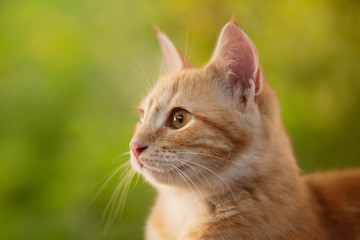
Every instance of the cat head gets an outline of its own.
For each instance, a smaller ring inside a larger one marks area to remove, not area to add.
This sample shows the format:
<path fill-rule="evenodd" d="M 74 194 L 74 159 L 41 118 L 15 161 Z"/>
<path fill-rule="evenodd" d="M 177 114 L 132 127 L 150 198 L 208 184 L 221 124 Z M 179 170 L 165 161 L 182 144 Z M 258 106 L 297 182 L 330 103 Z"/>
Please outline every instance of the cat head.
<path fill-rule="evenodd" d="M 277 98 L 265 82 L 258 55 L 255 45 L 244 31 L 233 21 L 226 24 L 221 32 L 211 60 L 201 68 L 197 68 L 183 55 L 177 49 L 165 34 L 158 29 L 157 33 L 160 44 L 169 72 L 164 76 L 160 77 L 156 85 L 140 104 L 138 108 L 142 118 L 136 127 L 135 132 L 130 144 L 131 152 L 131 161 L 133 168 L 144 175 L 146 179 L 156 186 L 173 186 L 192 189 L 220 187 L 236 178 L 247 177 L 259 171 L 257 157 L 269 136 L 268 125 L 274 123 L 272 115 L 276 109 L 269 109 L 278 105 L 268 98 Z M 273 96 L 269 97 L 269 91 Z"/>

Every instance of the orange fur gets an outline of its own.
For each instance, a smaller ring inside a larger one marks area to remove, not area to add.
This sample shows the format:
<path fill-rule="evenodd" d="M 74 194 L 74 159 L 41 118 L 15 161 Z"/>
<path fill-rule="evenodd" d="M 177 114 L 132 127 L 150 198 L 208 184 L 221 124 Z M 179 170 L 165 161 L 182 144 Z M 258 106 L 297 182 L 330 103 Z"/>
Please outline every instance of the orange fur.
<path fill-rule="evenodd" d="M 133 167 L 158 189 L 159 194 L 146 224 L 146 240 L 176 240 L 259 239 L 263 240 L 282 239 L 352 240 L 360 239 L 360 170 L 320 173 L 302 177 L 295 159 L 290 141 L 282 123 L 278 98 L 264 77 L 258 61 L 256 49 L 245 33 L 231 21 L 224 28 L 214 55 L 210 62 L 202 68 L 186 68 L 178 60 L 187 61 L 182 55 L 174 56 L 176 50 L 166 55 L 175 66 L 170 66 L 171 69 L 179 69 L 159 79 L 158 83 L 140 105 L 141 110 L 144 114 L 142 123 L 137 126 L 131 145 L 142 146 L 144 150 L 137 159 L 133 154 L 131 160 Z M 183 108 L 191 113 L 192 118 L 187 125 L 179 129 L 172 129 L 169 124 L 172 111 L 177 108 Z M 245 62 L 251 66 L 238 65 L 235 72 L 229 72 L 229 67 L 247 58 Z M 162 49 L 176 49 L 170 41 L 165 41 Z M 226 52 L 230 48 L 236 52 L 240 49 L 246 53 L 240 57 L 232 52 Z M 241 41 L 241 45 L 231 42 L 231 38 Z"/>

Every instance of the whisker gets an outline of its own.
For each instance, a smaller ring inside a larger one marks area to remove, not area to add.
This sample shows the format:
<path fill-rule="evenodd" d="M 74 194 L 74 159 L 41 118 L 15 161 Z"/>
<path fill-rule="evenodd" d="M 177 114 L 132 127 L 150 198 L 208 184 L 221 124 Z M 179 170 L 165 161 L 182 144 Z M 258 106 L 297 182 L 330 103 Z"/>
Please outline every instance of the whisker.
<path fill-rule="evenodd" d="M 105 226 L 104 232 L 106 233 L 115 220 L 120 210 L 120 217 L 121 217 L 124 207 L 126 198 L 133 178 L 135 174 L 134 170 L 130 168 L 129 168 L 122 174 L 123 176 L 121 180 L 117 186 L 103 214 L 102 220 L 102 224 L 103 223 L 107 213 L 108 214 Z M 121 193 L 120 197 L 119 198 L 120 191 Z"/>
<path fill-rule="evenodd" d="M 124 177 L 125 186 L 124 184 L 123 190 L 117 204 L 115 212 L 113 212 L 111 217 L 109 217 L 109 225 L 111 226 L 119 212 L 120 210 L 120 218 L 122 215 L 125 203 L 126 197 L 127 197 L 130 186 L 130 185 L 135 174 L 135 173 L 131 168 L 128 176 Z"/>
<path fill-rule="evenodd" d="M 214 155 L 202 153 L 197 152 L 193 152 L 189 150 L 185 150 L 181 151 L 177 151 L 177 153 L 191 153 L 197 155 L 201 155 L 211 157 L 222 160 L 224 160 L 228 161 L 230 157 L 230 153 L 228 156 L 228 158 L 224 158 Z"/>
<path fill-rule="evenodd" d="M 137 98 L 140 96 L 146 95 L 148 92 L 148 90 L 143 88 L 138 87 L 138 85 L 139 84 L 132 84 L 134 85 L 130 85 L 122 86 L 123 92 L 126 93 L 126 96 Z M 141 80 L 142 78 L 142 76 L 137 72 L 137 68 L 136 71 L 134 68 L 133 72 L 136 72 L 136 74 Z M 133 77 L 136 80 L 139 78 Z M 142 82 L 143 84 L 143 79 Z M 132 65 L 131 67 L 133 67 Z M 137 87 L 135 87 L 136 85 Z M 145 87 L 146 89 L 146 86 Z"/>
<path fill-rule="evenodd" d="M 190 164 L 194 164 L 200 167 L 201 167 L 206 170 L 213 174 L 223 182 L 228 189 L 232 195 L 233 199 L 234 197 L 235 199 L 234 194 L 231 188 L 228 184 L 220 175 L 220 173 L 217 173 L 210 169 L 206 167 L 201 164 L 182 159 L 182 161 L 185 161 L 189 163 Z"/>
<path fill-rule="evenodd" d="M 129 160 L 130 155 L 130 151 L 129 151 L 122 153 L 117 156 L 113 159 L 113 162 L 120 162 L 124 160 Z"/>
<path fill-rule="evenodd" d="M 180 159 L 178 159 L 176 160 L 186 165 L 191 168 L 194 172 L 202 175 L 202 176 L 205 180 L 209 186 L 210 189 L 214 189 L 213 188 L 207 179 L 207 177 L 200 171 L 193 166 L 192 166 L 188 163 Z M 197 179 L 200 180 L 199 176 Z M 193 174 L 196 178 L 197 176 Z"/>
<path fill-rule="evenodd" d="M 198 187 L 197 186 L 192 180 L 185 172 L 180 169 L 179 169 L 185 176 L 186 177 L 188 178 L 198 192 L 201 197 L 202 195 L 202 194 Z"/>
<path fill-rule="evenodd" d="M 199 194 L 199 196 L 202 196 L 202 194 L 198 187 L 196 185 L 188 175 L 176 166 L 174 164 L 173 166 L 180 172 L 178 173 L 182 175 L 180 176 L 185 176 L 192 184 Z M 191 189 L 195 197 L 196 197 L 195 193 L 194 192 L 190 186 L 189 183 L 188 185 Z M 185 179 L 184 180 L 187 182 Z"/>
<path fill-rule="evenodd" d="M 142 61 L 141 59 L 137 60 L 144 65 L 148 71 L 149 73 L 150 71 L 151 75 L 153 81 L 152 82 L 150 78 L 149 84 L 150 82 L 150 86 L 152 86 L 156 83 L 154 82 L 159 78 L 155 78 L 155 74 L 153 68 L 152 69 L 146 61 Z"/>
<path fill-rule="evenodd" d="M 189 150 L 177 151 L 177 153 L 188 153 L 196 155 L 201 155 L 215 158 L 221 160 L 229 161 L 230 159 L 231 153 L 229 148 L 227 148 L 228 152 L 228 156 L 227 158 L 223 158 L 215 155 L 208 154 L 195 152 Z M 241 163 L 242 162 L 237 162 L 237 165 L 244 166 L 246 166 Z"/>
<path fill-rule="evenodd" d="M 186 165 L 191 168 L 194 172 L 202 175 L 205 180 L 206 180 L 209 185 L 210 188 L 212 188 L 211 184 L 208 181 L 206 177 L 202 172 L 197 170 L 194 166 L 192 166 L 188 163 L 178 158 L 177 157 L 177 161 L 178 161 Z M 199 176 L 195 175 L 192 172 L 192 175 L 198 179 L 199 180 L 200 180 Z M 165 155 L 164 157 L 167 162 L 169 162 L 168 158 Z"/>
<path fill-rule="evenodd" d="M 188 29 L 186 32 L 186 40 L 185 51 L 184 55 L 185 59 L 185 63 L 184 68 L 187 68 L 188 64 L 189 64 L 187 60 L 188 59 L 189 59 L 187 55 L 188 49 L 188 43 L 189 39 L 188 37 L 189 33 L 188 35 Z"/>
<path fill-rule="evenodd" d="M 170 184 L 170 178 L 172 182 L 172 179 L 171 174 L 166 174 L 167 178 L 167 183 Z M 166 165 L 164 166 L 168 168 L 166 169 L 169 169 L 171 171 L 175 170 L 174 169 Z"/>
<path fill-rule="evenodd" d="M 137 185 L 141 176 L 139 175 L 141 174 L 137 174 L 135 171 L 135 175 L 137 175 L 136 181 L 134 185 L 134 187 L 135 189 Z"/>
<path fill-rule="evenodd" d="M 192 188 L 183 176 L 179 168 L 174 165 L 173 166 L 176 171 L 181 177 L 188 186 L 192 192 L 194 196 L 195 198 L 196 196 L 196 195 Z"/>
<path fill-rule="evenodd" d="M 137 65 L 141 72 L 143 76 L 145 81 L 145 85 L 148 92 L 150 91 L 152 87 L 150 83 L 150 81 L 144 69 L 138 60 L 129 54 L 124 50 L 122 51 Z"/>
<path fill-rule="evenodd" d="M 116 174 L 120 172 L 123 168 L 130 164 L 130 162 L 125 162 L 120 165 L 120 166 L 113 170 L 109 173 L 103 178 L 98 183 L 102 181 L 107 177 L 106 181 L 105 181 L 97 192 L 94 196 L 86 206 L 85 209 L 88 209 L 98 197 L 107 185 L 113 178 Z"/>
<path fill-rule="evenodd" d="M 102 216 L 101 223 L 103 223 L 110 207 L 111 207 L 111 209 L 110 214 L 113 210 L 114 206 L 114 199 L 116 199 L 118 195 L 120 190 L 121 190 L 124 180 L 125 176 L 128 174 L 130 167 L 130 165 L 120 176 L 119 178 L 123 178 L 122 179 L 118 184 L 107 205 L 104 211 Z"/>

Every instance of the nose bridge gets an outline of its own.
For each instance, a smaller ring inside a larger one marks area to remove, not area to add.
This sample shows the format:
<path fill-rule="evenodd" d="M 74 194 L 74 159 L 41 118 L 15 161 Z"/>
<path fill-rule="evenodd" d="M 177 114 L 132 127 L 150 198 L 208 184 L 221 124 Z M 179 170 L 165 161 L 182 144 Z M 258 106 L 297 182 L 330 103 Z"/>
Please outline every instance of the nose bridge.
<path fill-rule="evenodd" d="M 170 109 L 172 104 L 168 101 L 170 97 L 168 91 L 165 91 L 165 93 L 162 93 L 158 96 L 152 101 L 152 105 L 149 107 L 148 112 L 147 118 L 145 120 L 146 128 L 153 132 L 153 133 L 158 130 L 157 129 L 161 128 L 166 120 L 168 113 L 169 109 Z"/>
<path fill-rule="evenodd" d="M 157 100 L 152 100 L 150 105 L 146 111 L 147 112 L 144 117 L 143 122 L 136 130 L 130 144 L 137 144 L 141 146 L 148 146 L 153 144 L 159 131 L 158 130 L 162 128 L 167 117 L 167 107 L 162 104 Z"/>
<path fill-rule="evenodd" d="M 138 130 L 134 135 L 131 141 L 131 143 L 135 143 L 139 145 L 146 145 L 146 146 L 150 144 L 152 134 L 148 127 L 144 126 L 141 126 Z"/>

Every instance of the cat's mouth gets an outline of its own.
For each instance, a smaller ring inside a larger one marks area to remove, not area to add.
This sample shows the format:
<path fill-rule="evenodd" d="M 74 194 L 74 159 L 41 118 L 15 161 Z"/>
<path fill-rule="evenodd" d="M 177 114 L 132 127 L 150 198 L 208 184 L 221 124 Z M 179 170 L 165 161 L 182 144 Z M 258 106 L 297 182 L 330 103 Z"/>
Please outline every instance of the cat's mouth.
<path fill-rule="evenodd" d="M 139 165 L 142 170 L 155 171 L 153 172 L 162 173 L 166 173 L 167 171 L 167 167 L 160 163 L 160 162 L 145 158 L 139 157 L 141 158 L 135 158 L 135 159 Z"/>
<path fill-rule="evenodd" d="M 166 160 L 150 158 L 144 155 L 138 158 L 134 157 L 132 159 L 135 169 L 145 177 L 151 182 L 155 183 L 159 183 L 167 185 L 175 185 L 179 184 L 182 185 L 186 185 L 190 182 L 194 183 L 197 180 L 192 178 L 194 177 L 198 178 L 201 176 L 196 176 L 198 171 L 194 172 L 193 168 L 192 168 L 187 164 L 179 164 L 178 162 L 174 162 Z"/>
<path fill-rule="evenodd" d="M 152 160 L 152 159 L 143 158 L 139 157 L 141 158 L 135 158 L 135 159 L 139 165 L 141 170 L 144 171 L 151 173 L 153 175 L 167 175 L 171 174 L 172 175 L 176 174 L 181 173 L 187 170 L 187 166 L 186 165 L 182 165 L 165 163 L 161 161 Z"/>

